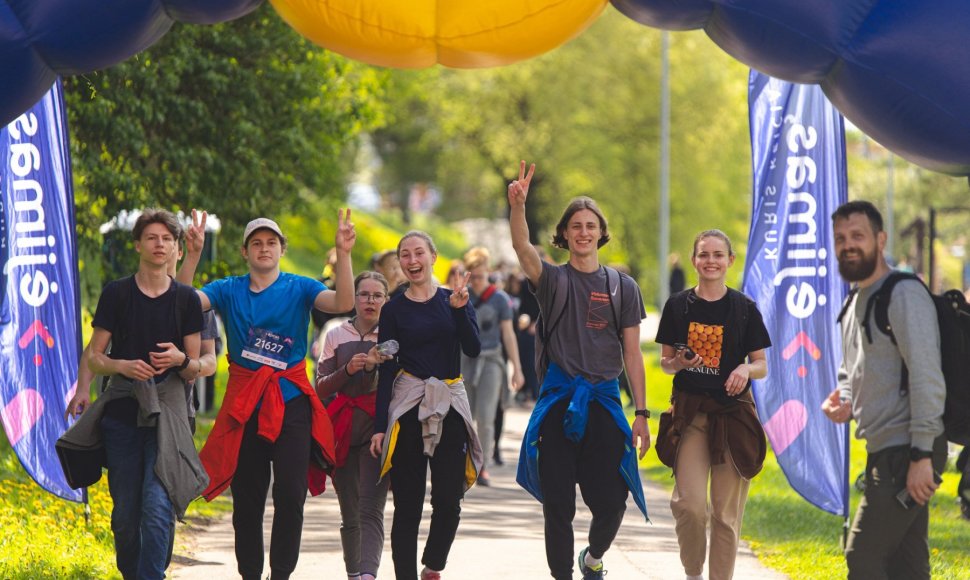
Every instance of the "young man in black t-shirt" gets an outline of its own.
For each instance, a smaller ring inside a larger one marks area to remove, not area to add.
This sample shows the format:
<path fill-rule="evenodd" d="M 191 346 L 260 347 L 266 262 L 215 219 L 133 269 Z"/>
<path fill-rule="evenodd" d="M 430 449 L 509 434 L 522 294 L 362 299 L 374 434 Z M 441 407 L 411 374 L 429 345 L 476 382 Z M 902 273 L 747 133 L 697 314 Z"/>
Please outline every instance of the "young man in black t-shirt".
<path fill-rule="evenodd" d="M 186 290 L 169 276 L 168 267 L 182 230 L 175 216 L 167 211 L 148 209 L 138 218 L 132 231 L 140 261 L 136 275 L 109 283 L 103 290 L 94 319 L 89 366 L 92 373 L 112 376 L 111 383 L 100 399 L 104 399 L 100 424 L 107 463 L 110 493 L 114 503 L 112 521 L 118 568 L 125 578 L 151 579 L 164 578 L 175 519 L 184 513 L 186 498 L 198 494 L 200 481 L 181 481 L 168 479 L 169 467 L 179 462 L 179 447 L 165 444 L 169 440 L 191 441 L 187 412 L 179 403 L 185 404 L 185 381 L 195 379 L 202 369 L 199 359 L 202 316 L 200 300 L 190 288 Z M 156 406 L 146 408 L 154 397 Z M 180 452 L 194 454 L 194 449 Z"/>

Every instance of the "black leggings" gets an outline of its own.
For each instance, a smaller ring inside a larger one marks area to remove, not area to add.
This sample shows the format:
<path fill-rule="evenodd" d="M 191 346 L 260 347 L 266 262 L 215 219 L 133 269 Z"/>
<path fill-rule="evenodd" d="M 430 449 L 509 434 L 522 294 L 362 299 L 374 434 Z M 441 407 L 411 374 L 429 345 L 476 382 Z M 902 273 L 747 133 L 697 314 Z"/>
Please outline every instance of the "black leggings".
<path fill-rule="evenodd" d="M 569 399 L 558 402 L 550 410 L 541 425 L 538 458 L 545 524 L 545 541 L 547 561 L 553 577 L 559 580 L 572 579 L 574 537 L 572 525 L 576 508 L 576 483 L 580 488 L 584 502 L 589 507 L 592 517 L 588 538 L 590 554 L 599 559 L 608 550 L 618 531 L 625 511 L 628 488 L 619 470 L 625 448 L 625 436 L 608 411 L 597 402 L 590 402 L 588 421 L 583 439 L 578 444 L 566 438 L 563 421 L 569 403 Z"/>
<path fill-rule="evenodd" d="M 299 555 L 303 524 L 303 513 L 308 487 L 308 473 L 311 444 L 311 411 L 308 397 L 302 395 L 286 403 L 282 429 L 275 443 L 270 443 L 258 436 L 258 409 L 247 422 L 240 448 L 238 465 L 230 487 L 233 498 L 233 524 L 235 532 L 235 550 L 239 573 L 244 579 L 261 577 L 264 562 L 263 517 L 272 468 L 274 513 L 270 551 L 270 564 L 274 580 L 278 578 L 286 579 L 295 569 Z"/>
<path fill-rule="evenodd" d="M 463 497 L 468 436 L 464 419 L 452 408 L 442 422 L 442 434 L 433 456 L 429 458 L 424 453 L 421 423 L 417 419 L 417 406 L 399 418 L 400 425 L 390 473 L 393 494 L 394 512 L 391 534 L 392 557 L 397 580 L 417 580 L 417 540 L 425 496 L 428 464 L 431 468 L 431 500 L 432 510 L 429 534 L 421 562 L 432 570 L 443 570 L 459 524 L 461 507 L 460 502 Z"/>

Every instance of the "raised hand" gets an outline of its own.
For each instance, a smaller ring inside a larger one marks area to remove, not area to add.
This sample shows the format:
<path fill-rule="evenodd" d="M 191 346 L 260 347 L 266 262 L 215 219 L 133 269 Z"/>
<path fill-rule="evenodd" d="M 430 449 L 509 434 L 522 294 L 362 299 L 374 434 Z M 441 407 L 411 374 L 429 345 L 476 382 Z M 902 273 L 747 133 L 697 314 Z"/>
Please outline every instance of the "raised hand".
<path fill-rule="evenodd" d="M 192 225 L 186 230 L 186 249 L 189 254 L 201 254 L 204 246 L 205 236 L 205 229 L 207 218 L 207 212 L 202 210 L 201 215 L 196 209 L 192 209 Z"/>
<path fill-rule="evenodd" d="M 336 248 L 340 251 L 346 252 L 350 252 L 355 243 L 356 235 L 353 222 L 351 220 L 351 208 L 346 208 L 346 214 L 344 209 L 340 209 L 338 213 L 338 229 L 336 233 L 335 244 Z"/>
<path fill-rule="evenodd" d="M 469 299 L 469 292 L 467 287 L 470 276 L 470 272 L 465 272 L 460 281 L 459 285 L 453 289 L 453 291 L 449 298 L 450 306 L 455 309 L 464 308 Z"/>
<path fill-rule="evenodd" d="M 530 185 L 535 169 L 535 164 L 532 163 L 526 175 L 526 162 L 522 159 L 520 166 L 519 178 L 511 182 L 508 187 L 508 199 L 510 206 L 515 207 L 524 206 L 526 201 Z"/>
<path fill-rule="evenodd" d="M 457 268 L 452 270 L 449 274 L 447 281 L 448 287 L 454 290 L 460 287 L 460 279 L 465 273 L 463 268 L 459 269 Z"/>

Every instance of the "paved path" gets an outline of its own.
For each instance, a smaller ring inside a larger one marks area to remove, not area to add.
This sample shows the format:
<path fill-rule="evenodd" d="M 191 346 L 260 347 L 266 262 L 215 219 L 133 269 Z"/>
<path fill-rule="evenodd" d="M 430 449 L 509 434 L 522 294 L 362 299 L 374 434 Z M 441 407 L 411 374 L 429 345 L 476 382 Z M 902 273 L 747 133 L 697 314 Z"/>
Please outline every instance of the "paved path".
<path fill-rule="evenodd" d="M 541 506 L 514 482 L 515 466 L 508 464 L 489 469 L 493 484 L 488 488 L 476 486 L 468 494 L 463 504 L 461 524 L 443 577 L 450 580 L 539 579 L 550 577 L 545 563 Z M 652 524 L 645 523 L 633 502 L 629 501 L 624 523 L 613 546 L 604 559 L 611 580 L 642 579 L 678 579 L 684 577 L 669 507 L 669 492 L 648 481 L 645 486 L 647 502 Z M 340 580 L 345 578 L 339 536 L 339 510 L 332 490 L 307 502 L 301 557 L 292 580 Z M 186 526 L 179 526 L 179 546 L 173 571 L 173 578 L 187 580 L 213 580 L 236 577 L 231 522 L 227 517 L 193 533 L 186 533 Z M 507 413 L 505 435 L 502 448 L 504 458 L 517 458 L 519 445 L 528 417 L 528 410 L 512 409 Z M 786 577 L 762 566 L 746 546 L 742 546 L 738 559 L 735 577 L 746 580 L 780 580 Z M 576 521 L 576 553 L 586 545 L 585 538 L 588 528 L 588 513 L 580 498 Z M 386 518 L 387 538 L 382 566 L 382 579 L 392 576 L 389 535 L 392 503 L 389 497 Z M 430 507 L 426 502 L 420 547 L 426 535 Z M 269 531 L 272 509 L 268 506 L 265 530 Z"/>

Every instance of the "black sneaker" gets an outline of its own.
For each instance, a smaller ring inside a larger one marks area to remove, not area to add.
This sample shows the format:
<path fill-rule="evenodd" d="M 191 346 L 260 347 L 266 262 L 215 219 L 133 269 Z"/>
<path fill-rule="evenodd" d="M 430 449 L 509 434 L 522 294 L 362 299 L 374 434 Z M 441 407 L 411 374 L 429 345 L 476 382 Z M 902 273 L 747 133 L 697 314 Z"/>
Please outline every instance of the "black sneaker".
<path fill-rule="evenodd" d="M 970 503 L 965 499 L 961 497 L 959 501 L 961 513 L 962 518 L 966 520 L 970 520 Z"/>
<path fill-rule="evenodd" d="M 593 580 L 602 578 L 607 574 L 602 561 L 595 567 L 588 566 L 585 562 L 585 557 L 589 549 L 587 545 L 580 553 L 578 557 L 578 564 L 580 573 L 583 575 L 583 580 Z"/>

